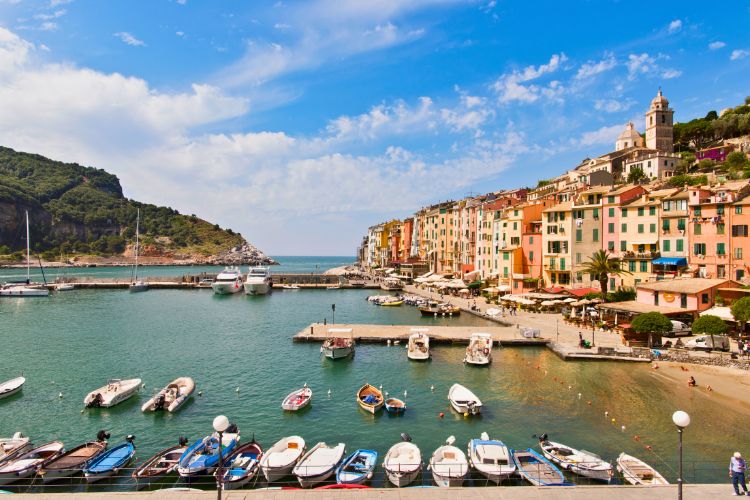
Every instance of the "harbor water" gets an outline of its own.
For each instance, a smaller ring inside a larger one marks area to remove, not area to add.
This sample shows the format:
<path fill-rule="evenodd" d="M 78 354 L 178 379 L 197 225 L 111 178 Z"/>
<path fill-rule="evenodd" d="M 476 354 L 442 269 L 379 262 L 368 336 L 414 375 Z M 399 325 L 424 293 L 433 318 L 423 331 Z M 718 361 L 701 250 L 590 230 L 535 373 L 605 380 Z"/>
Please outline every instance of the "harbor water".
<path fill-rule="evenodd" d="M 321 356 L 317 343 L 293 343 L 291 337 L 313 321 L 332 321 L 332 303 L 336 322 L 429 325 L 444 324 L 486 326 L 483 320 L 465 314 L 457 318 L 424 318 L 412 307 L 377 307 L 364 299 L 374 291 L 358 290 L 277 291 L 268 296 L 216 296 L 209 290 L 155 290 L 134 294 L 121 290 L 76 290 L 51 294 L 48 298 L 0 299 L 1 381 L 23 374 L 28 379 L 22 393 L 0 401 L 0 437 L 22 431 L 38 444 L 59 439 L 71 447 L 94 437 L 100 428 L 110 431 L 113 445 L 134 433 L 140 461 L 186 436 L 192 441 L 210 433 L 213 417 L 223 413 L 238 425 L 244 441 L 254 437 L 266 448 L 285 435 L 300 434 L 311 447 L 317 442 L 346 443 L 347 449 L 373 448 L 382 455 L 406 431 L 423 452 L 423 461 L 452 434 L 461 448 L 483 431 L 517 449 L 536 445 L 534 434 L 548 433 L 553 440 L 597 453 L 611 462 L 623 451 L 647 460 L 671 481 L 675 481 L 677 434 L 670 417 L 677 408 L 691 413 L 692 423 L 685 433 L 686 479 L 690 482 L 725 482 L 727 459 L 735 449 L 750 449 L 746 431 L 747 413 L 683 386 L 675 387 L 647 365 L 603 362 L 563 362 L 545 348 L 496 348 L 493 363 L 488 369 L 463 365 L 463 346 L 434 346 L 431 362 L 408 362 L 404 346 L 358 344 L 354 359 L 333 362 Z M 178 376 L 192 376 L 198 385 L 194 398 L 176 414 L 142 414 L 140 407 L 152 393 Z M 84 395 L 112 378 L 142 377 L 145 387 L 138 396 L 114 408 L 82 410 Z M 405 399 L 408 407 L 405 416 L 369 415 L 357 407 L 354 394 L 364 382 L 380 386 L 391 395 Z M 457 382 L 471 388 L 485 403 L 481 417 L 466 418 L 452 411 L 447 400 L 448 387 Z M 311 407 L 297 413 L 284 413 L 280 406 L 285 395 L 306 383 L 315 391 Z M 302 269 L 328 264 L 312 258 L 287 264 Z M 119 489 L 129 489 L 130 478 L 120 480 Z M 183 268 L 159 268 L 160 272 L 185 272 Z M 429 484 L 429 473 L 424 473 L 423 484 Z"/>

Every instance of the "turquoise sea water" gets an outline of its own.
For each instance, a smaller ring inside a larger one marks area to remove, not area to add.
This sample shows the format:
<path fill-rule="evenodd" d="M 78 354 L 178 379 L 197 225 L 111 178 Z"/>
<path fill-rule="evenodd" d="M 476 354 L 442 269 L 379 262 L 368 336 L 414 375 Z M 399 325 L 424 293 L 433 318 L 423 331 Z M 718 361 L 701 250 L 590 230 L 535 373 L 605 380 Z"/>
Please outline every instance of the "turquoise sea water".
<path fill-rule="evenodd" d="M 476 368 L 462 365 L 463 347 L 435 346 L 431 362 L 418 363 L 407 361 L 404 346 L 358 345 L 355 358 L 333 362 L 321 357 L 318 344 L 292 343 L 291 337 L 312 322 L 331 317 L 331 304 L 336 303 L 336 321 L 390 324 L 457 324 L 483 326 L 482 320 L 466 315 L 453 319 L 422 318 L 414 307 L 385 308 L 372 305 L 364 299 L 374 291 L 354 290 L 279 291 L 264 297 L 216 296 L 209 290 L 154 290 L 137 294 L 116 290 L 75 290 L 42 298 L 0 299 L 0 381 L 25 373 L 27 381 L 22 394 L 0 401 L 0 437 L 21 430 L 37 443 L 60 439 L 70 447 L 93 438 L 99 429 L 107 429 L 118 444 L 127 433 L 137 435 L 138 459 L 145 459 L 185 435 L 192 441 L 210 433 L 212 418 L 222 413 L 238 424 L 244 440 L 254 437 L 267 448 L 285 435 L 300 434 L 312 446 L 318 441 L 346 443 L 348 449 L 373 448 L 383 454 L 406 431 L 423 452 L 423 462 L 451 434 L 461 447 L 484 431 L 516 448 L 534 446 L 533 434 L 549 433 L 551 439 L 588 450 L 613 461 L 622 450 L 645 459 L 674 481 L 677 436 L 669 418 L 677 408 L 690 412 L 693 422 L 685 434 L 687 481 L 724 482 L 727 460 L 734 449 L 747 450 L 750 442 L 744 429 L 748 417 L 685 387 L 671 387 L 647 366 L 598 362 L 563 362 L 544 348 L 508 348 L 496 350 L 491 368 Z M 151 393 L 178 376 L 192 376 L 202 392 L 176 414 L 141 414 L 140 407 Z M 113 378 L 141 377 L 146 385 L 140 395 L 112 409 L 81 411 L 84 394 Z M 355 403 L 355 392 L 365 382 L 381 386 L 392 395 L 405 396 L 408 408 L 404 417 L 365 414 Z M 484 402 L 483 416 L 469 419 L 451 412 L 446 393 L 455 381 L 470 387 Z M 311 407 L 297 414 L 284 413 L 279 406 L 285 395 L 306 383 L 315 391 Z M 122 478 L 117 488 L 128 489 L 130 482 Z M 64 489 L 85 487 L 63 484 Z M 421 481 L 431 483 L 427 472 Z"/>

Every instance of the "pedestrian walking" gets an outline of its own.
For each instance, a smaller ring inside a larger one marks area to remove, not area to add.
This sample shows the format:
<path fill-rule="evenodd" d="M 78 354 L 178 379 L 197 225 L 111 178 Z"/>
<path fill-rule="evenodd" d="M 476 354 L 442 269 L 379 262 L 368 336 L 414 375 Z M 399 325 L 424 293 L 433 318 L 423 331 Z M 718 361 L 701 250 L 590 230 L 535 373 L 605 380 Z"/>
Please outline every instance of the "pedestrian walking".
<path fill-rule="evenodd" d="M 746 464 L 741 454 L 738 450 L 730 459 L 729 470 L 729 475 L 732 480 L 732 484 L 734 489 L 734 496 L 742 495 L 746 495 L 748 491 L 745 481 L 745 474 Z M 740 492 L 739 487 L 741 485 L 743 492 Z"/>

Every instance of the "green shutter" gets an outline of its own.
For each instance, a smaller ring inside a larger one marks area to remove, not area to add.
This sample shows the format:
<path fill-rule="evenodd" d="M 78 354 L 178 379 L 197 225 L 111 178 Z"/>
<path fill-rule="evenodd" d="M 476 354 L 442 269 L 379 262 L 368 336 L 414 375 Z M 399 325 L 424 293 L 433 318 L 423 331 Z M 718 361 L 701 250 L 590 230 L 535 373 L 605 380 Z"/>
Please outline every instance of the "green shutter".
<path fill-rule="evenodd" d="M 593 229 L 593 240 L 594 242 L 598 242 L 599 240 L 599 230 L 597 229 Z"/>
<path fill-rule="evenodd" d="M 608 210 L 608 214 L 610 217 L 614 217 L 615 215 L 615 209 L 614 207 L 610 207 Z"/>
<path fill-rule="evenodd" d="M 717 243 L 717 255 L 725 255 L 725 243 Z"/>
<path fill-rule="evenodd" d="M 620 250 L 624 252 L 625 251 L 627 250 L 627 242 L 624 240 L 622 240 L 620 246 Z"/>
<path fill-rule="evenodd" d="M 663 247 L 663 251 L 668 252 L 670 251 L 670 240 L 664 240 L 662 244 Z"/>
<path fill-rule="evenodd" d="M 684 248 L 684 241 L 681 239 L 677 239 L 676 242 L 676 251 L 678 252 L 682 252 Z"/>
<path fill-rule="evenodd" d="M 627 232 L 627 225 L 626 223 L 622 223 L 621 226 L 621 232 Z"/>
<path fill-rule="evenodd" d="M 651 223 L 649 227 L 649 232 L 652 233 L 656 233 L 656 225 L 655 223 Z"/>
<path fill-rule="evenodd" d="M 576 232 L 576 242 L 581 242 L 582 240 L 582 229 L 577 229 Z"/>
<path fill-rule="evenodd" d="M 609 234 L 613 234 L 615 231 L 615 223 L 608 223 L 608 232 Z"/>

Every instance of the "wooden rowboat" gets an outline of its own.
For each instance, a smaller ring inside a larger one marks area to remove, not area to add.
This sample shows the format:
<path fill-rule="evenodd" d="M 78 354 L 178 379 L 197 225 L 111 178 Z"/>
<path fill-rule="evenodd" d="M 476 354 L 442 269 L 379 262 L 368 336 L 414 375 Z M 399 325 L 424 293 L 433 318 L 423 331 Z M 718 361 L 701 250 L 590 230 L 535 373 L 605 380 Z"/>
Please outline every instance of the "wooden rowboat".
<path fill-rule="evenodd" d="M 357 401 L 361 408 L 370 413 L 374 414 L 383 408 L 384 402 L 383 395 L 379 389 L 369 384 L 365 384 L 357 393 Z"/>
<path fill-rule="evenodd" d="M 397 398 L 390 398 L 384 401 L 384 405 L 387 412 L 391 414 L 402 414 L 406 411 L 406 406 L 405 402 Z"/>
<path fill-rule="evenodd" d="M 312 396 L 312 390 L 305 385 L 303 388 L 294 391 L 285 398 L 282 403 L 282 409 L 289 411 L 297 411 L 307 406 L 311 402 Z"/>

